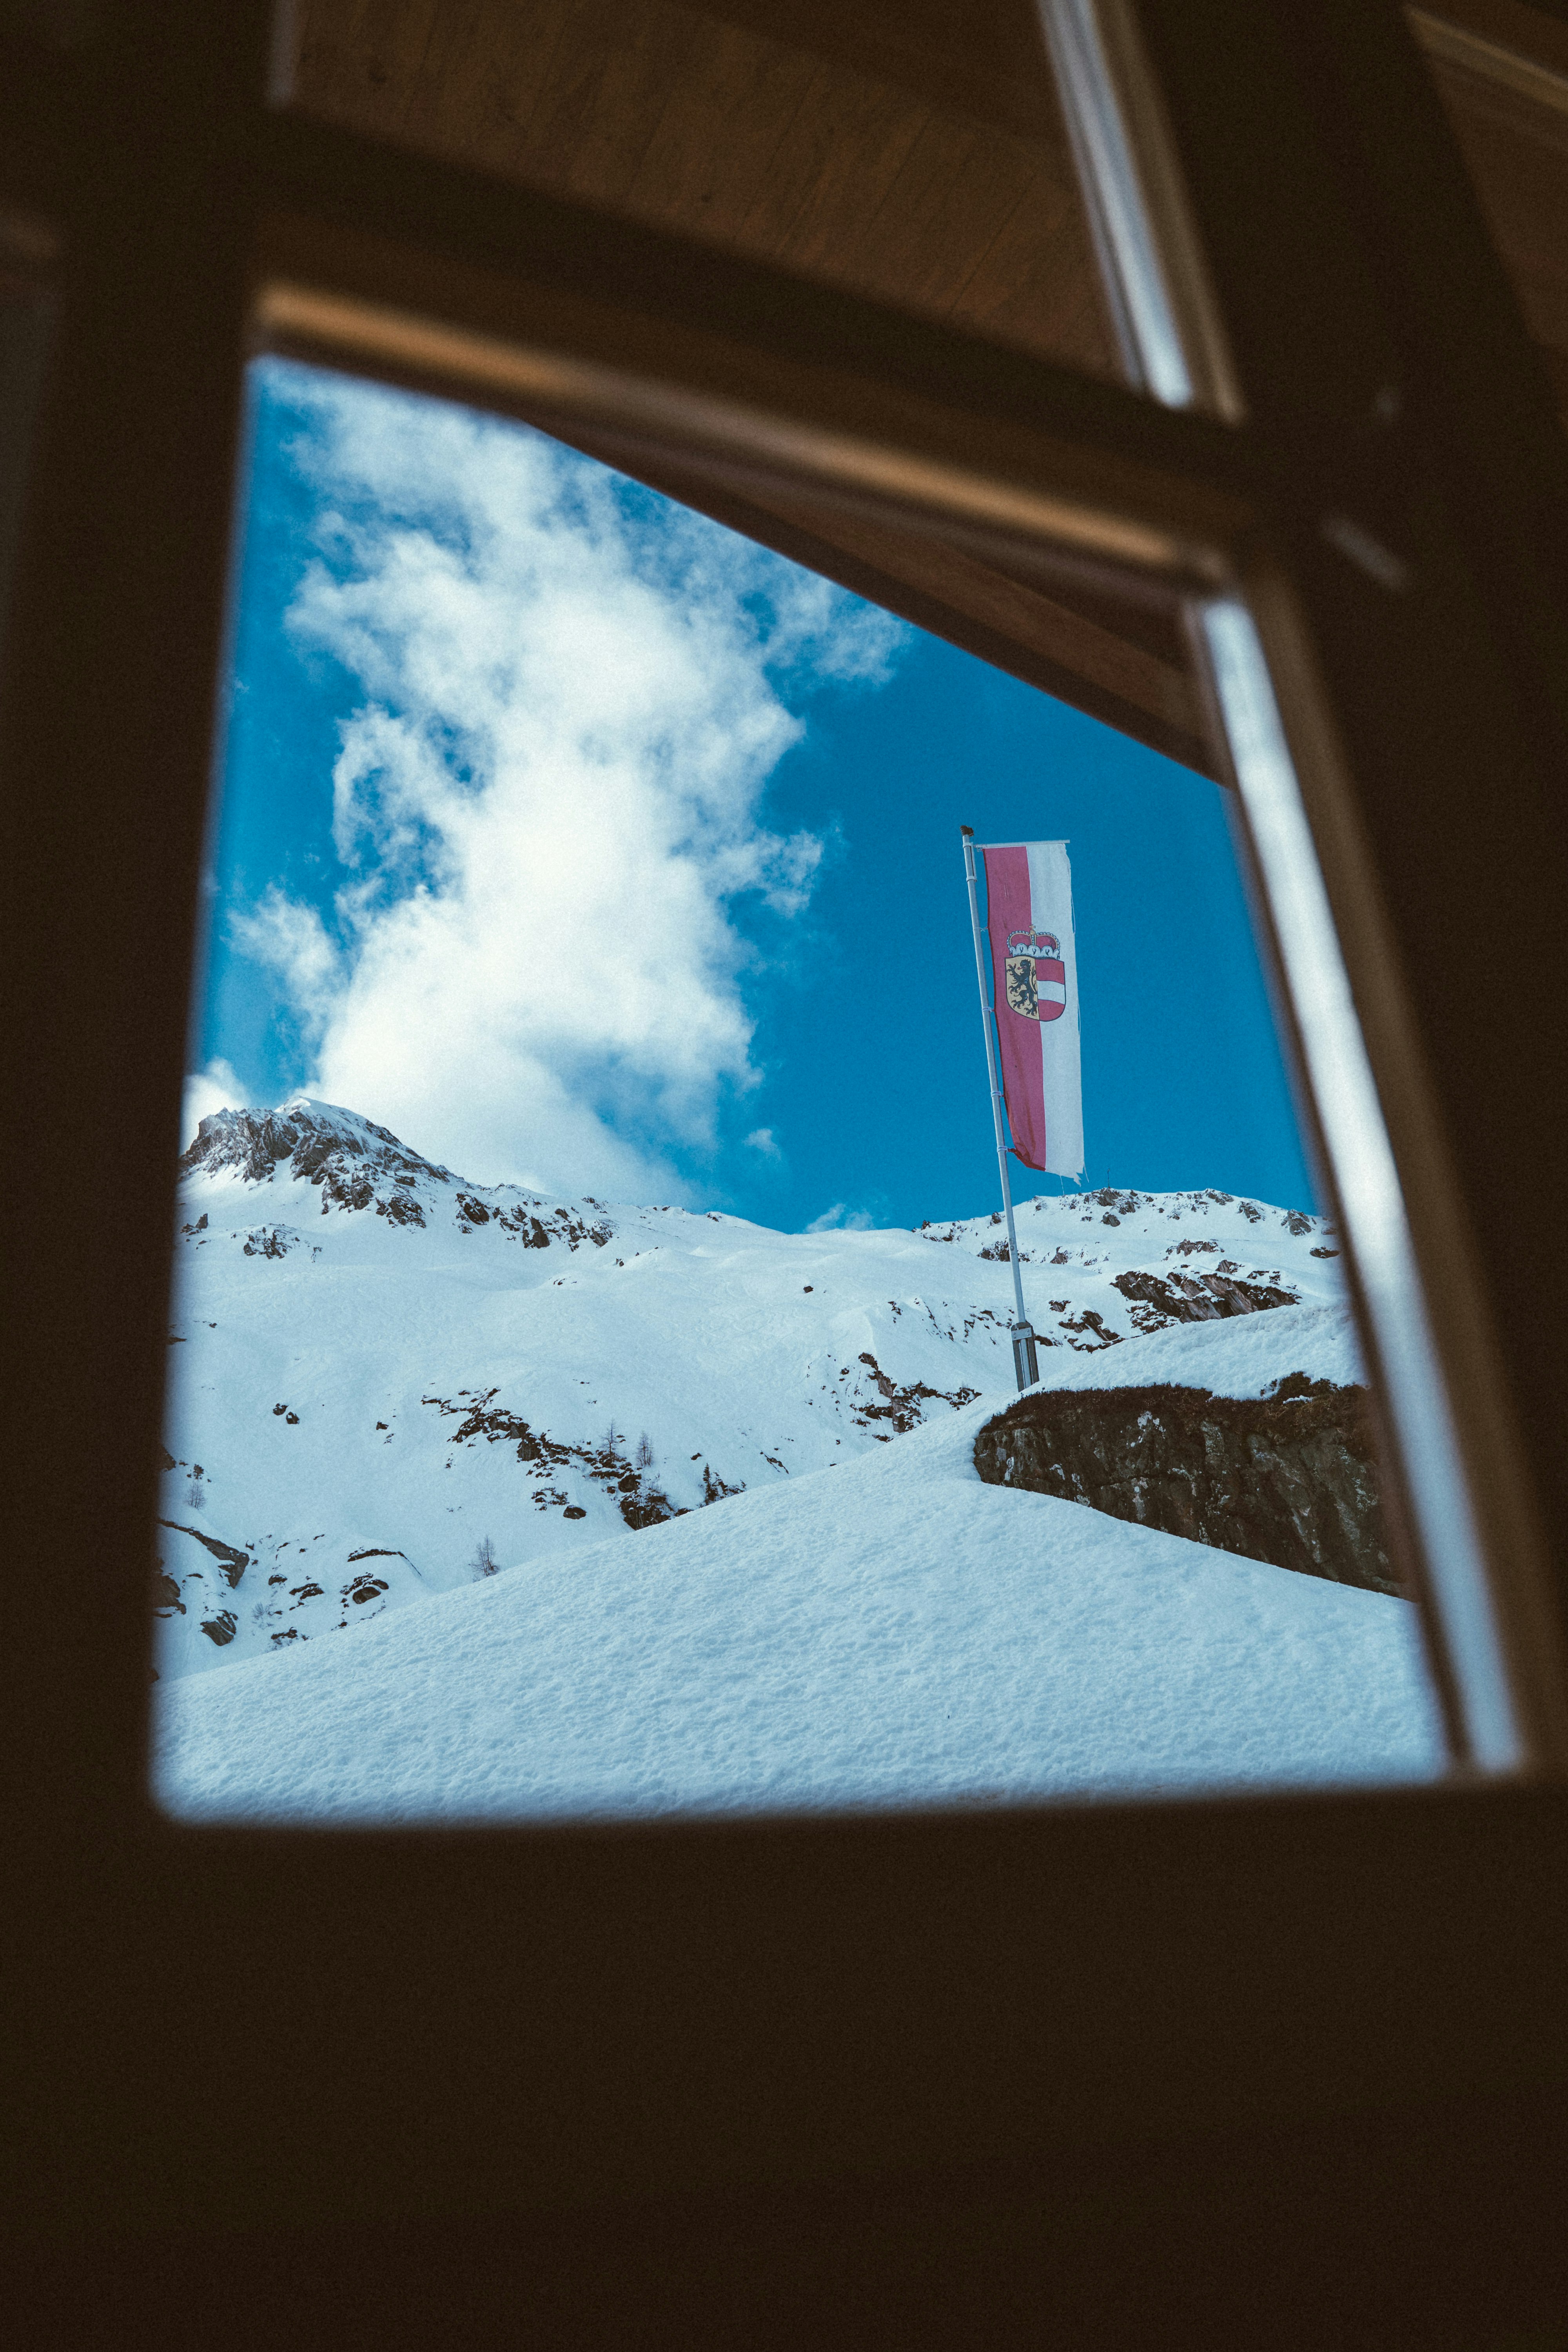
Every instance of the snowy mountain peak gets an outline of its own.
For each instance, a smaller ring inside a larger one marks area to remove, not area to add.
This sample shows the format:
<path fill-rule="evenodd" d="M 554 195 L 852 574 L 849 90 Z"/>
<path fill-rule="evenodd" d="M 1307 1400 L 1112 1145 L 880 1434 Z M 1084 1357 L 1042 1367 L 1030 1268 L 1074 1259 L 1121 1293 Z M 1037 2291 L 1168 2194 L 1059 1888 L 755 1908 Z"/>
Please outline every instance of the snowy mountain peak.
<path fill-rule="evenodd" d="M 299 1094 L 274 1108 L 226 1109 L 205 1118 L 180 1162 L 184 1197 L 212 1212 L 224 1187 L 270 1188 L 268 1215 L 371 1212 L 393 1225 L 418 1229 L 443 1223 L 464 1234 L 485 1228 L 540 1248 L 560 1240 L 574 1251 L 583 1240 L 605 1244 L 615 1230 L 595 1202 L 562 1204 L 510 1185 L 489 1187 L 467 1182 L 407 1146 L 392 1131 L 347 1108 Z M 285 1244 L 275 1233 L 263 1254 L 277 1256 Z"/>
<path fill-rule="evenodd" d="M 330 1198 L 350 1193 L 374 1178 L 450 1183 L 450 1171 L 434 1165 L 402 1143 L 393 1133 L 350 1110 L 298 1094 L 274 1109 L 226 1109 L 205 1118 L 180 1163 L 182 1175 L 235 1173 L 243 1182 L 268 1183 L 284 1163 L 293 1178 L 332 1184 Z M 345 1199 L 343 1205 L 367 1205 Z"/>

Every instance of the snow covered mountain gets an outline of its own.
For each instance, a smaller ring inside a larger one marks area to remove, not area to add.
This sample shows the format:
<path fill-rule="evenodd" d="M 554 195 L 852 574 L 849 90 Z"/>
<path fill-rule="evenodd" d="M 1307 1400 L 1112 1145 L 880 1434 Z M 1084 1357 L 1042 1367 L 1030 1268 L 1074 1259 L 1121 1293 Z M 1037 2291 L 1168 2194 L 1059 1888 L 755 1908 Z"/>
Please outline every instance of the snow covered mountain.
<path fill-rule="evenodd" d="M 205 1120 L 184 1160 L 157 1594 L 160 1675 L 168 1679 L 255 1658 L 520 1565 L 622 1540 L 743 1490 L 781 1486 L 1012 1396 L 1010 1271 L 1000 1215 L 891 1232 L 781 1234 L 720 1213 L 568 1201 L 466 1181 L 357 1114 L 298 1097 L 273 1111 L 226 1111 Z M 1221 1336 L 1258 1382 L 1294 1370 L 1355 1377 L 1334 1234 L 1321 1220 L 1216 1192 L 1161 1195 L 1110 1191 L 1027 1203 L 1018 1213 L 1026 1300 L 1042 1342 L 1043 1385 L 1102 1385 L 1122 1344 L 1170 1381 Z"/>

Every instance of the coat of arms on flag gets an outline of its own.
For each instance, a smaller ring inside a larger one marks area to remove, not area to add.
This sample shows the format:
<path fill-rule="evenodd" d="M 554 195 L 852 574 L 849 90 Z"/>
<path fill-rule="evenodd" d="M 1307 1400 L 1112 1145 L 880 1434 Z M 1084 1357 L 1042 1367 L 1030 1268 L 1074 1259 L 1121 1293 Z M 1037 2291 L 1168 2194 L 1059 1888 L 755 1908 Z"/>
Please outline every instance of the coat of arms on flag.
<path fill-rule="evenodd" d="M 1026 1019 L 1054 1022 L 1066 1011 L 1066 970 L 1060 956 L 1060 942 L 1053 933 L 1032 930 L 1009 932 L 1006 941 L 1005 970 L 1006 1000 L 1010 1010 Z"/>

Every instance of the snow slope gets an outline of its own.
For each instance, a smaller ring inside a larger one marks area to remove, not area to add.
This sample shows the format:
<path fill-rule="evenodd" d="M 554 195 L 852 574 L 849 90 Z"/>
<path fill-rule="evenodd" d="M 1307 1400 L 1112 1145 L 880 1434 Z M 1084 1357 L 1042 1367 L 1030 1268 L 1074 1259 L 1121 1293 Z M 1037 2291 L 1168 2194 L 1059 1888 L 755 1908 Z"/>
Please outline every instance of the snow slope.
<path fill-rule="evenodd" d="M 846 1464 L 774 1484 L 626 1538 L 544 1556 L 332 1640 L 164 1685 L 156 1695 L 155 1791 L 184 1818 L 411 1822 L 993 1801 L 1187 1787 L 1408 1780 L 1441 1769 L 1440 1733 L 1421 1664 L 1416 1613 L 1402 1601 L 1257 1564 L 1051 1499 L 981 1484 L 971 1455 L 987 1401 Z M 1220 1323 L 1183 1338 L 1221 1381 L 1244 1325 Z M 1333 1314 L 1297 1308 L 1258 1323 L 1307 1318 L 1302 1339 L 1326 1355 L 1336 1346 Z M 1144 1339 L 1128 1353 L 1151 1360 L 1164 1342 Z"/>
<path fill-rule="evenodd" d="M 670 1516 L 746 1488 L 746 1501 L 831 1465 L 861 1463 L 925 1424 L 958 1426 L 970 1402 L 1010 1397 L 1012 1283 L 999 1216 L 897 1232 L 781 1234 L 720 1214 L 574 1202 L 468 1183 L 354 1113 L 299 1097 L 272 1112 L 225 1112 L 205 1121 L 184 1163 L 160 1538 L 159 1670 L 165 1680 L 222 1667 L 352 1626 L 473 1581 L 475 1547 L 488 1536 L 499 1562 L 565 1571 L 612 1538 L 638 1559 Z M 1020 1251 L 1047 1384 L 1168 1377 L 1221 1386 L 1215 1335 L 1255 1392 L 1289 1370 L 1354 1377 L 1333 1235 L 1319 1220 L 1220 1193 L 1107 1193 L 1037 1202 L 1020 1211 Z M 1133 1374 L 1131 1359 L 1154 1347 L 1163 1369 Z"/>

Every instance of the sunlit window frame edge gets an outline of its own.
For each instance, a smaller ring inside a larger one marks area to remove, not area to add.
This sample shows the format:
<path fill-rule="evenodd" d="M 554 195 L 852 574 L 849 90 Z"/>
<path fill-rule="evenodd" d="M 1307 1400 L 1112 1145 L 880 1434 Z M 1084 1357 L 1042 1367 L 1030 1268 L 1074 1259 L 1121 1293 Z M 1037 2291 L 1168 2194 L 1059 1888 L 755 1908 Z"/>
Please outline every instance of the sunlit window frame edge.
<path fill-rule="evenodd" d="M 1243 802 L 1249 854 L 1274 962 L 1289 1000 L 1287 1024 L 1315 1142 L 1352 1246 L 1353 1293 L 1396 1465 L 1396 1505 L 1423 1590 L 1423 1622 L 1453 1754 L 1461 1766 L 1561 1774 L 1568 1761 L 1563 1628 L 1552 1597 L 1549 1556 L 1504 1395 L 1502 1359 L 1435 1113 L 1436 1103 L 1331 713 L 1289 573 L 1260 531 L 1234 543 L 1237 593 L 1189 605 L 1194 648 Z M 1166 407 L 1190 409 L 1204 398 L 1231 423 L 1243 422 L 1243 404 L 1166 111 L 1131 0 L 1037 0 L 1058 73 L 1080 183 L 1134 373 Z M 1475 50 L 1471 65 L 1518 86 L 1524 62 L 1410 8 L 1415 36 L 1438 53 Z"/>
<path fill-rule="evenodd" d="M 1108 464 L 1102 453 L 1043 432 L 1011 436 L 1010 464 L 985 466 L 968 452 L 953 415 L 906 395 L 881 398 L 868 419 L 859 383 L 846 373 L 836 402 L 819 370 L 791 377 L 772 360 L 761 370 L 746 351 L 667 334 L 664 371 L 615 365 L 578 337 L 510 337 L 300 279 L 269 278 L 258 285 L 253 312 L 255 348 L 438 392 L 501 412 L 632 431 L 658 445 L 734 461 L 752 478 L 812 488 L 899 517 L 937 519 L 1000 542 L 1048 543 L 1092 564 L 1126 568 L 1190 589 L 1220 587 L 1227 572 L 1215 542 L 1246 527 L 1247 511 L 1237 501 L 1130 463 Z M 614 331 L 614 321 L 583 303 L 574 325 Z M 559 310 L 560 299 L 539 295 L 537 307 Z"/>
<path fill-rule="evenodd" d="M 1396 1437 L 1431 1603 L 1447 1652 L 1434 1664 L 1463 1721 L 1459 1759 L 1482 1769 L 1562 1778 L 1568 1769 L 1568 1662 L 1552 1599 L 1548 1550 L 1508 1404 L 1506 1377 L 1408 995 L 1307 625 L 1285 567 L 1258 543 L 1245 552 L 1233 597 L 1210 601 L 1199 613 L 1300 1052 L 1340 1213 L 1352 1248 L 1363 1330 Z"/>
<path fill-rule="evenodd" d="M 1173 142 L 1164 102 L 1128 0 L 1037 0 L 1039 16 L 1060 92 L 1083 198 L 1129 378 L 1169 408 L 1204 409 L 1233 425 L 1244 421 L 1246 406 Z"/>

